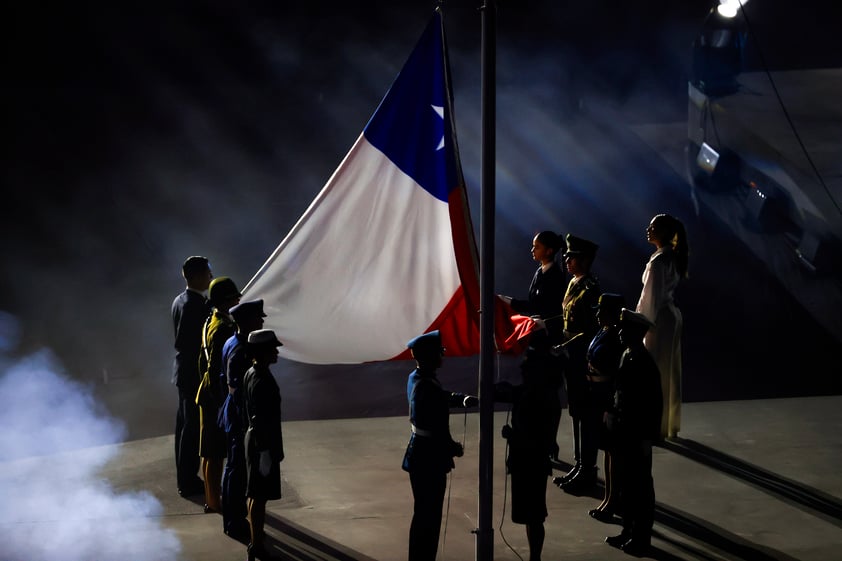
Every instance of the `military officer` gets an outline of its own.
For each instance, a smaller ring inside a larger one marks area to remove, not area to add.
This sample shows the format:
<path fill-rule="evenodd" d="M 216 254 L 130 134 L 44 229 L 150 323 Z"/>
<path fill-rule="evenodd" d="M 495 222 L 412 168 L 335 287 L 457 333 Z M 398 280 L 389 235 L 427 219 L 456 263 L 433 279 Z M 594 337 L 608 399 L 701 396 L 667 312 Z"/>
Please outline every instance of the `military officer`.
<path fill-rule="evenodd" d="M 416 362 L 416 368 L 408 377 L 407 392 L 412 433 L 403 460 L 402 469 L 408 471 L 414 500 L 414 508 L 409 535 L 409 561 L 435 561 L 438 545 L 447 475 L 455 466 L 453 458 L 463 456 L 463 446 L 452 438 L 449 427 L 449 408 L 454 407 L 473 407 L 479 403 L 476 397 L 444 390 L 435 374 L 441 365 L 444 352 L 439 331 L 432 331 L 412 339 L 406 344 Z"/>
<path fill-rule="evenodd" d="M 214 311 L 205 323 L 202 334 L 202 353 L 200 357 L 200 371 L 204 373 L 196 397 L 200 412 L 200 429 L 199 452 L 204 479 L 205 497 L 204 512 L 219 512 L 221 508 L 221 482 L 223 465 L 226 455 L 225 434 L 218 424 L 219 412 L 228 388 L 223 388 L 221 383 L 222 363 L 222 350 L 225 343 L 235 332 L 235 323 L 229 312 L 230 308 L 239 303 L 240 294 L 233 280 L 227 277 L 217 277 L 209 284 L 209 297 Z"/>
<path fill-rule="evenodd" d="M 564 254 L 564 260 L 568 271 L 571 275 L 563 301 L 564 341 L 563 345 L 567 358 L 564 372 L 569 411 L 572 420 L 574 449 L 574 467 L 563 478 L 554 478 L 554 483 L 568 491 L 580 490 L 595 485 L 596 478 L 597 443 L 582 433 L 582 420 L 586 412 L 587 384 L 587 347 L 598 329 L 595 311 L 601 291 L 597 278 L 592 274 L 591 270 L 598 248 L 597 243 L 568 233 L 566 237 L 567 248 Z"/>
<path fill-rule="evenodd" d="M 277 559 L 264 548 L 266 501 L 281 499 L 281 483 L 280 464 L 284 458 L 284 449 L 281 419 L 281 393 L 268 366 L 277 362 L 279 353 L 277 348 L 283 345 L 272 330 L 260 329 L 250 333 L 248 337 L 249 351 L 252 357 L 253 365 L 246 373 L 242 382 L 245 416 L 248 421 L 248 428 L 244 439 L 247 471 L 247 504 L 251 538 L 247 549 L 248 561 Z"/>
<path fill-rule="evenodd" d="M 244 540 L 250 534 L 247 519 L 246 490 L 247 481 L 244 448 L 244 437 L 248 422 L 244 417 L 241 386 L 246 372 L 251 366 L 252 362 L 247 343 L 249 333 L 261 329 L 264 323 L 263 300 L 253 300 L 238 304 L 230 309 L 230 313 L 236 324 L 236 333 L 227 340 L 222 350 L 223 384 L 228 389 L 220 417 L 220 426 L 225 431 L 227 444 L 227 456 L 222 478 L 222 509 L 224 533 L 236 539 Z"/>
<path fill-rule="evenodd" d="M 609 417 L 609 424 L 616 435 L 616 444 L 612 457 L 618 465 L 623 530 L 619 535 L 606 538 L 607 543 L 635 556 L 643 556 L 649 551 L 654 518 L 655 496 L 652 474 L 652 443 L 660 437 L 661 420 L 663 406 L 660 374 L 656 362 L 644 345 L 644 336 L 654 324 L 643 314 L 624 308 L 621 313 L 619 334 L 622 344 L 627 347 L 622 356 L 616 380 L 616 390 L 614 407 Z"/>

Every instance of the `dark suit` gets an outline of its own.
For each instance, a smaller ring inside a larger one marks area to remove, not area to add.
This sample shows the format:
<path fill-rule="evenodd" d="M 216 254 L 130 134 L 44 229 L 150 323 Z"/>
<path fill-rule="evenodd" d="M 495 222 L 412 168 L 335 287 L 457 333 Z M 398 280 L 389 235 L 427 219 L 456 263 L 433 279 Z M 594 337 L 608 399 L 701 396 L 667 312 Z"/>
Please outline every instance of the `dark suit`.
<path fill-rule="evenodd" d="M 641 343 L 626 350 L 622 356 L 621 363 L 617 376 L 614 418 L 617 444 L 612 456 L 619 465 L 621 508 L 624 532 L 636 541 L 649 544 L 654 518 L 655 495 L 652 474 L 652 442 L 659 437 L 663 403 L 659 372 L 655 361 Z"/>
<path fill-rule="evenodd" d="M 545 272 L 538 266 L 530 285 L 528 301 L 512 299 L 511 306 L 518 314 L 532 316 L 536 315 L 545 320 L 550 320 L 545 323 L 547 331 L 533 333 L 530 338 L 530 344 L 533 348 L 542 349 L 562 342 L 563 324 L 563 300 L 566 284 L 566 275 L 558 263 L 553 262 Z M 563 382 L 560 362 L 548 358 L 541 363 L 548 369 L 545 373 L 554 383 L 554 398 L 551 413 L 551 423 L 554 443 L 560 422 L 562 411 L 562 402 L 560 393 Z M 554 444 L 549 454 L 553 457 L 558 457 L 558 445 Z"/>
<path fill-rule="evenodd" d="M 402 468 L 409 473 L 414 500 L 414 511 L 409 534 L 409 561 L 433 561 L 436 556 L 440 531 L 447 473 L 455 467 L 453 457 L 461 453 L 461 445 L 453 440 L 449 428 L 450 407 L 462 406 L 465 395 L 457 393 L 452 393 L 442 388 L 433 371 L 423 375 L 416 369 L 409 377 L 407 387 L 410 415 L 413 431 L 404 456 Z"/>
<path fill-rule="evenodd" d="M 203 323 L 211 311 L 203 294 L 187 289 L 175 298 L 171 307 L 174 326 L 175 341 L 174 346 L 176 352 L 173 367 L 172 383 L 178 387 L 179 401 L 175 432 L 175 453 L 178 487 L 186 490 L 198 480 L 197 474 L 199 467 L 199 410 L 194 400 L 201 376 L 198 369 Z"/>
<path fill-rule="evenodd" d="M 529 316 L 538 316 L 543 319 L 554 318 L 562 315 L 562 306 L 565 289 L 565 274 L 557 263 L 553 262 L 547 270 L 543 271 L 541 266 L 536 270 L 529 288 L 528 300 L 512 299 L 511 306 L 519 314 Z M 555 324 L 560 326 L 561 322 Z"/>

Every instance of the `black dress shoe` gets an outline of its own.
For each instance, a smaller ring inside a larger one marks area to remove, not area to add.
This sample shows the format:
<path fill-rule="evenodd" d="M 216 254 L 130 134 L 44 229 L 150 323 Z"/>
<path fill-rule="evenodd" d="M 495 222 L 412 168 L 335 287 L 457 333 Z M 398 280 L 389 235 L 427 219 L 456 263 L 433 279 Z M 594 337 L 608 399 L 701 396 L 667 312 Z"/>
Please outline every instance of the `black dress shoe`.
<path fill-rule="evenodd" d="M 612 511 L 606 510 L 597 509 L 593 509 L 588 512 L 589 516 L 601 522 L 606 523 L 610 522 L 614 520 L 614 515 Z"/>
<path fill-rule="evenodd" d="M 251 537 L 250 532 L 250 528 L 247 522 L 243 523 L 231 523 L 228 528 L 224 528 L 224 533 L 231 538 L 244 544 L 249 544 Z"/>
<path fill-rule="evenodd" d="M 204 493 L 204 484 L 202 480 L 196 477 L 196 480 L 190 483 L 187 483 L 183 485 L 179 485 L 178 490 L 179 495 L 183 497 L 195 496 Z"/>
<path fill-rule="evenodd" d="M 624 532 L 616 536 L 610 536 L 605 538 L 605 542 L 613 547 L 616 547 L 622 549 L 623 545 L 631 540 L 630 533 Z"/>
<path fill-rule="evenodd" d="M 577 461 L 571 469 L 564 476 L 558 477 L 554 477 L 552 481 L 555 486 L 561 487 L 574 478 L 581 468 L 581 463 Z"/>
<path fill-rule="evenodd" d="M 560 487 L 567 492 L 577 492 L 588 491 L 595 487 L 597 482 L 597 468 L 582 468 L 569 480 L 560 484 Z"/>
<path fill-rule="evenodd" d="M 255 561 L 255 559 L 261 561 L 280 561 L 279 557 L 275 556 L 261 546 L 258 547 L 251 543 L 249 543 L 247 547 L 247 561 Z"/>
<path fill-rule="evenodd" d="M 627 553 L 627 554 L 640 557 L 645 555 L 649 552 L 651 545 L 649 541 L 641 539 L 636 539 L 632 538 L 620 546 L 623 552 Z"/>

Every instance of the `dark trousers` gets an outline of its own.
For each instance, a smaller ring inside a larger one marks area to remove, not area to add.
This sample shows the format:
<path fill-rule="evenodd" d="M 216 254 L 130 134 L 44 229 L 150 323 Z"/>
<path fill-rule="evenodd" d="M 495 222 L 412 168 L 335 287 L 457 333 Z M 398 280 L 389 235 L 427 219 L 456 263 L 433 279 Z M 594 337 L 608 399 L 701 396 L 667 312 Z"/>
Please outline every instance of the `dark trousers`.
<path fill-rule="evenodd" d="M 596 467 L 599 445 L 599 437 L 601 430 L 603 411 L 589 406 L 583 413 L 580 419 L 580 458 L 583 469 L 590 469 Z"/>
<path fill-rule="evenodd" d="M 186 391 L 179 386 L 178 390 L 179 398 L 179 404 L 177 412 L 174 443 L 177 478 L 178 488 L 188 488 L 198 478 L 197 474 L 199 469 L 199 409 L 195 402 L 195 391 Z"/>
<path fill-rule="evenodd" d="M 225 532 L 238 532 L 248 527 L 246 499 L 247 473 L 244 446 L 244 438 L 241 430 L 235 429 L 226 434 L 228 443 L 227 461 L 223 472 L 221 493 L 222 503 L 223 524 Z"/>
<path fill-rule="evenodd" d="M 654 519 L 655 496 L 652 472 L 652 442 L 647 440 L 633 439 L 619 443 L 616 450 L 612 452 L 612 460 L 619 460 L 620 466 L 618 475 L 621 482 L 621 513 L 623 520 L 623 531 L 637 541 L 650 543 Z"/>
<path fill-rule="evenodd" d="M 409 474 L 414 500 L 414 508 L 409 535 L 409 561 L 434 561 L 437 553 L 441 524 L 443 505 L 447 480 L 447 473 L 427 473 L 423 471 L 414 471 Z"/>
<path fill-rule="evenodd" d="M 602 382 L 598 383 L 589 383 L 587 387 L 587 398 L 580 417 L 580 454 L 582 466 L 589 469 L 596 466 L 603 424 L 603 417 L 605 412 L 610 406 L 613 399 L 613 384 Z"/>

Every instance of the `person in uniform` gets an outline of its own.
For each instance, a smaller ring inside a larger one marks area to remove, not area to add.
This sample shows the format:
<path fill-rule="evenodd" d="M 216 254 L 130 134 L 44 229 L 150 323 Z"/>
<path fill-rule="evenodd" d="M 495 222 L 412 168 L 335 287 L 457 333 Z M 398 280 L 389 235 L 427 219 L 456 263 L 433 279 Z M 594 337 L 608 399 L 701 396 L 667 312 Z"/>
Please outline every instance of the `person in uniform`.
<path fill-rule="evenodd" d="M 284 451 L 281 418 L 281 396 L 279 388 L 268 366 L 277 362 L 279 353 L 277 348 L 283 345 L 271 329 L 259 329 L 248 334 L 248 347 L 254 365 L 246 372 L 242 383 L 244 410 L 249 425 L 244 439 L 247 476 L 247 487 L 246 491 L 251 540 L 247 548 L 248 560 L 260 559 L 264 561 L 275 558 L 265 548 L 265 515 L 267 501 L 281 499 L 281 483 L 280 464 L 284 458 Z"/>
<path fill-rule="evenodd" d="M 613 461 L 618 465 L 623 531 L 618 535 L 606 538 L 606 542 L 632 555 L 644 556 L 650 548 L 655 506 L 655 496 L 652 472 L 652 445 L 659 437 L 662 412 L 662 395 L 657 364 L 643 343 L 644 335 L 654 325 L 645 315 L 624 308 L 621 313 L 619 337 L 626 348 L 622 356 L 616 379 L 616 390 L 614 408 L 608 416 L 608 425 L 615 434 L 616 445 L 612 454 Z"/>
<path fill-rule="evenodd" d="M 572 420 L 574 451 L 574 466 L 565 476 L 553 478 L 554 483 L 566 491 L 576 492 L 593 486 L 596 482 L 596 463 L 598 452 L 597 443 L 593 433 L 582 429 L 582 421 L 587 412 L 587 347 L 598 330 L 595 310 L 601 292 L 598 279 L 590 272 L 599 246 L 596 243 L 567 233 L 566 240 L 567 247 L 564 258 L 568 271 L 572 276 L 563 299 L 564 342 L 562 346 L 567 358 L 564 373 L 569 411 Z"/>
<path fill-rule="evenodd" d="M 643 285 L 636 310 L 646 316 L 654 325 L 646 335 L 644 343 L 655 359 L 660 371 L 664 402 L 660 435 L 662 439 L 677 437 L 680 429 L 682 360 L 681 355 L 681 337 L 683 326 L 682 314 L 674 302 L 674 292 L 680 281 L 687 277 L 689 250 L 685 228 L 682 222 L 669 214 L 659 214 L 652 219 L 646 230 L 647 240 L 656 247 L 645 268 L 642 279 Z"/>
<path fill-rule="evenodd" d="M 220 425 L 226 433 L 227 455 L 222 478 L 222 508 L 224 533 L 236 539 L 245 540 L 249 535 L 249 525 L 247 520 L 246 487 L 247 482 L 245 461 L 244 442 L 245 431 L 248 423 L 244 416 L 242 382 L 246 372 L 251 366 L 252 362 L 247 343 L 249 333 L 261 329 L 264 323 L 263 300 L 254 300 L 241 303 L 231 308 L 230 313 L 236 324 L 236 333 L 226 341 L 222 351 L 223 383 L 228 391 L 220 413 Z"/>
<path fill-rule="evenodd" d="M 171 306 L 175 339 L 174 343 L 175 351 L 172 382 L 177 387 L 179 402 L 177 411 L 174 444 L 178 494 L 184 496 L 198 495 L 204 491 L 204 483 L 197 475 L 199 468 L 199 410 L 194 401 L 201 377 L 198 365 L 202 346 L 201 341 L 203 324 L 211 311 L 204 295 L 213 277 L 208 259 L 201 256 L 191 256 L 186 259 L 182 267 L 182 273 L 187 285 L 185 290 L 175 297 Z"/>
<path fill-rule="evenodd" d="M 409 473 L 414 502 L 413 516 L 410 527 L 408 561 L 435 561 L 437 552 L 448 473 L 455 467 L 453 458 L 463 456 L 463 446 L 452 438 L 449 426 L 450 407 L 472 407 L 478 405 L 478 399 L 473 396 L 451 392 L 443 388 L 436 376 L 437 370 L 441 365 L 444 351 L 439 331 L 433 331 L 414 338 L 406 344 L 417 364 L 415 369 L 409 376 L 407 386 L 410 420 L 412 432 L 403 458 L 402 469 Z"/>
<path fill-rule="evenodd" d="M 548 369 L 547 378 L 556 380 L 554 413 L 551 422 L 557 432 L 561 417 L 562 405 L 560 393 L 562 385 L 561 364 L 549 351 L 551 347 L 561 342 L 563 325 L 562 304 L 565 287 L 565 275 L 557 260 L 558 251 L 564 243 L 562 237 L 552 231 L 544 230 L 533 237 L 531 252 L 533 259 L 539 263 L 539 268 L 534 273 L 526 300 L 503 296 L 499 296 L 519 314 L 531 317 L 536 325 L 530 337 L 533 355 L 540 350 L 546 352 L 540 363 Z M 556 443 L 550 453 L 553 459 L 558 459 L 559 447 Z M 532 364 L 537 362 L 533 357 Z"/>
<path fill-rule="evenodd" d="M 219 512 L 221 508 L 221 481 L 224 461 L 227 454 L 224 431 L 219 427 L 218 420 L 220 409 L 227 394 L 227 386 L 223 387 L 221 382 L 222 368 L 222 350 L 225 343 L 235 332 L 235 323 L 229 312 L 230 308 L 239 303 L 240 294 L 233 280 L 227 277 L 217 277 L 209 284 L 209 298 L 214 310 L 205 323 L 202 334 L 202 352 L 200 356 L 200 371 L 204 373 L 195 398 L 200 411 L 200 429 L 199 452 L 204 479 L 205 499 L 204 512 Z"/>
<path fill-rule="evenodd" d="M 600 521 L 607 522 L 612 520 L 615 512 L 619 511 L 619 495 L 614 484 L 614 472 L 612 468 L 610 439 L 604 430 L 604 418 L 614 405 L 615 380 L 624 348 L 619 338 L 619 328 L 620 312 L 625 306 L 625 300 L 621 294 L 603 293 L 598 300 L 597 317 L 600 329 L 591 341 L 587 352 L 588 410 L 594 414 L 587 416 L 595 425 L 598 437 L 598 447 L 604 451 L 604 498 L 598 507 L 589 511 L 590 516 Z"/>
<path fill-rule="evenodd" d="M 556 444 L 556 427 L 553 423 L 557 398 L 557 383 L 546 363 L 550 355 L 543 349 L 529 346 L 521 366 L 523 383 L 514 387 L 507 381 L 494 384 L 494 401 L 512 403 L 511 425 L 504 425 L 502 435 L 508 442 L 507 470 L 511 477 L 511 489 L 512 503 L 511 518 L 513 523 L 525 525 L 530 554 L 529 561 L 540 561 L 545 537 L 544 522 L 547 516 L 546 493 L 547 483 L 552 471 L 551 454 Z"/>

